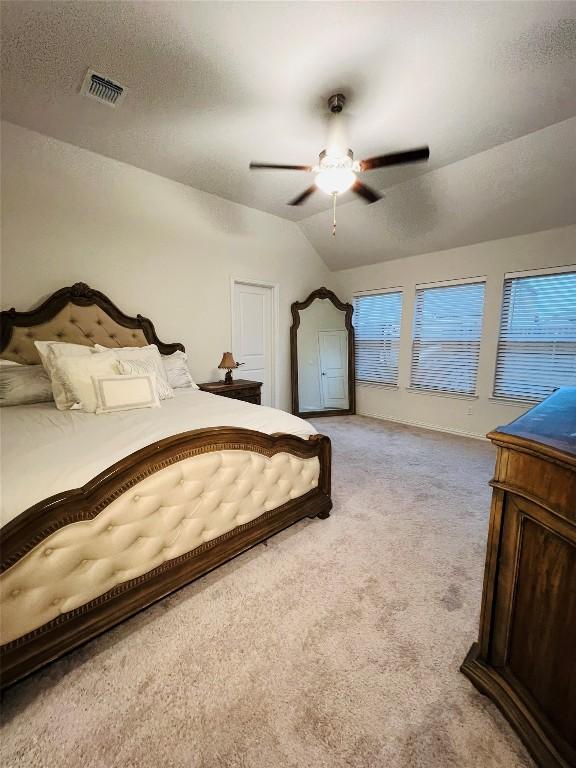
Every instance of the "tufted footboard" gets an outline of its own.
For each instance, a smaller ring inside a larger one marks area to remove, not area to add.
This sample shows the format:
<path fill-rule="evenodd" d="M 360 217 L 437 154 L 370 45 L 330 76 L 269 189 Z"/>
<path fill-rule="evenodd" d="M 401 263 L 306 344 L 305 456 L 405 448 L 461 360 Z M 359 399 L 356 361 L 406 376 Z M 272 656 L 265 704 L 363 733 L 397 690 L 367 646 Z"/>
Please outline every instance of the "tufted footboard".
<path fill-rule="evenodd" d="M 222 427 L 182 433 L 144 448 L 111 467 L 82 488 L 54 496 L 29 509 L 3 528 L 0 579 L 1 648 L 0 658 L 3 687 L 16 680 L 303 517 L 327 517 L 330 509 L 330 440 L 317 434 L 306 440 L 290 435 L 270 435 L 243 429 Z"/>

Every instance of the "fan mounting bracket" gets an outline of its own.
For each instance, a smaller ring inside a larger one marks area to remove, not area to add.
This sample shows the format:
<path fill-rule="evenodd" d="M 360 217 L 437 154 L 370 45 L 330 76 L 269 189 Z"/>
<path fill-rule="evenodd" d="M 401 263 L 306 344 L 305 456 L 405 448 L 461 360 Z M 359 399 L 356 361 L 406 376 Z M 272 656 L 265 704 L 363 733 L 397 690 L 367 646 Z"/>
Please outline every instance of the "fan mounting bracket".
<path fill-rule="evenodd" d="M 356 169 L 357 163 L 354 163 L 352 150 L 348 148 L 346 155 L 337 157 L 328 155 L 326 150 L 322 151 L 319 156 L 319 163 L 317 167 L 318 169 L 337 168 Z"/>
<path fill-rule="evenodd" d="M 340 93 L 338 93 L 331 96 L 328 100 L 328 104 L 329 108 L 332 113 L 339 113 L 342 111 L 346 101 L 346 97 Z"/>

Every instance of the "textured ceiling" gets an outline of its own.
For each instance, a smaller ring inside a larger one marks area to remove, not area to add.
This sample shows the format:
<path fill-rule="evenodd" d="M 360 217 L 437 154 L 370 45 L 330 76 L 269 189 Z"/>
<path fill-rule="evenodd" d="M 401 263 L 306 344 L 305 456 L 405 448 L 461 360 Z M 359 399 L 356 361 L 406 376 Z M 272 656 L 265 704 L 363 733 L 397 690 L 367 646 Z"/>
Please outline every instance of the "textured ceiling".
<path fill-rule="evenodd" d="M 453 245 L 506 229 L 504 225 L 479 219 L 466 226 L 455 219 L 450 201 L 460 199 L 455 179 L 471 188 L 464 217 L 467 222 L 488 193 L 483 183 L 503 186 L 496 199 L 507 204 L 505 189 L 518 190 L 499 174 L 497 164 L 488 171 L 469 158 L 508 157 L 485 152 L 495 147 L 514 153 L 517 139 L 576 115 L 576 23 L 574 2 L 290 2 L 286 3 L 236 2 L 27 2 L 2 2 L 2 111 L 5 119 L 218 195 L 290 219 L 304 219 L 301 226 L 330 265 L 350 265 Z M 350 142 L 357 158 L 429 143 L 432 162 L 410 168 L 374 171 L 364 179 L 379 189 L 392 188 L 386 199 L 370 207 L 341 200 L 338 244 L 326 240 L 326 216 L 316 214 L 329 208 L 330 199 L 318 191 L 304 207 L 293 209 L 284 203 L 310 184 L 308 175 L 295 172 L 248 172 L 249 160 L 312 163 L 325 142 L 325 98 L 338 89 L 348 95 Z M 130 88 L 124 104 L 116 111 L 79 95 L 79 87 L 89 66 Z M 538 180 L 529 171 L 512 176 L 527 186 Z M 551 165 L 563 174 L 561 152 Z M 475 199 L 476 172 L 482 199 Z"/>
<path fill-rule="evenodd" d="M 331 237 L 332 212 L 319 213 L 299 223 L 306 236 L 331 269 L 340 269 L 426 253 L 558 227 L 576 223 L 576 117 L 395 186 L 385 192 L 385 199 L 367 207 L 361 202 L 352 202 L 337 208 L 337 237 Z"/>

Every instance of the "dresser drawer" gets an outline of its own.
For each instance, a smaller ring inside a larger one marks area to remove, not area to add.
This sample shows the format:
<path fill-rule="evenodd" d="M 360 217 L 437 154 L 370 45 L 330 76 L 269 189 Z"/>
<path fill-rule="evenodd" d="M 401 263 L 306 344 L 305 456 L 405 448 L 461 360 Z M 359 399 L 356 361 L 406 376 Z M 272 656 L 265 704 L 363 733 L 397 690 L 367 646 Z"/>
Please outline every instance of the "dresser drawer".
<path fill-rule="evenodd" d="M 261 405 L 261 383 L 247 380 L 237 380 L 230 384 L 225 384 L 222 382 L 209 382 L 198 385 L 201 390 L 224 397 L 254 404 Z"/>
<path fill-rule="evenodd" d="M 259 405 L 261 404 L 261 398 L 259 390 L 258 391 L 237 393 L 232 393 L 218 392 L 219 395 L 232 399 L 234 399 Z"/>

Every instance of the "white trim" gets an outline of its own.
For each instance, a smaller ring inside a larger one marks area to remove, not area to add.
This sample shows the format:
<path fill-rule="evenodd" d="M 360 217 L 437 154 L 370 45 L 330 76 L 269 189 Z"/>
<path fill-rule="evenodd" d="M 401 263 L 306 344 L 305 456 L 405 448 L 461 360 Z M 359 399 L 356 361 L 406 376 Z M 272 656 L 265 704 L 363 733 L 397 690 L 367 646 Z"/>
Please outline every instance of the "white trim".
<path fill-rule="evenodd" d="M 503 396 L 502 397 L 493 395 L 488 398 L 491 402 L 497 403 L 508 406 L 523 407 L 529 409 L 543 401 L 541 400 L 532 400 L 528 401 L 524 400 L 511 398 Z"/>
<path fill-rule="evenodd" d="M 396 286 L 398 287 L 383 288 L 360 290 L 356 291 L 352 294 L 353 298 L 357 297 L 373 295 L 379 295 L 383 294 L 390 293 L 404 292 L 404 286 Z"/>
<path fill-rule="evenodd" d="M 470 394 L 437 390 L 431 390 L 410 386 L 405 387 L 406 391 L 412 393 L 436 396 L 467 400 L 477 400 L 479 396 L 476 394 Z"/>
<path fill-rule="evenodd" d="M 320 334 L 321 330 L 316 328 L 316 343 L 318 386 L 319 386 L 320 400 L 321 404 L 318 410 L 322 410 L 326 409 L 322 377 L 321 354 Z M 300 373 L 298 370 L 298 389 L 300 390 Z M 298 393 L 298 402 L 300 399 L 300 391 Z M 296 345 L 298 348 L 298 342 L 296 339 Z M 298 408 L 300 411 L 300 404 Z"/>
<path fill-rule="evenodd" d="M 576 271 L 576 264 L 571 265 L 552 267 L 522 271 L 507 273 L 504 274 L 504 279 L 511 279 L 535 276 L 541 276 L 549 274 L 560 274 L 566 272 Z"/>
<path fill-rule="evenodd" d="M 370 417 L 385 421 L 411 426 L 415 426 L 421 428 L 475 439 L 484 441 L 488 441 L 485 435 L 478 433 L 435 425 L 418 421 L 412 420 L 399 419 L 381 414 L 372 413 L 363 411 L 364 412 L 357 411 L 357 415 Z"/>
<path fill-rule="evenodd" d="M 415 289 L 418 290 L 453 286 L 487 282 L 487 276 L 472 276 L 474 277 L 459 278 L 447 280 L 422 283 L 415 283 Z"/>
<path fill-rule="evenodd" d="M 401 388 L 396 384 L 392 384 L 384 382 L 375 382 L 359 380 L 355 380 L 355 385 L 358 386 L 370 388 L 385 389 L 394 390 L 398 390 Z"/>
<path fill-rule="evenodd" d="M 231 309 L 230 322 L 230 348 L 232 348 L 233 334 L 233 328 L 235 312 L 235 293 L 234 289 L 236 285 L 245 285 L 272 289 L 272 312 L 274 325 L 272 330 L 271 349 L 272 358 L 271 365 L 271 370 L 272 380 L 270 389 L 271 395 L 271 407 L 277 407 L 280 400 L 279 388 L 280 384 L 279 359 L 279 335 L 280 321 L 279 317 L 280 291 L 279 283 L 268 281 L 230 277 L 230 305 Z"/>

